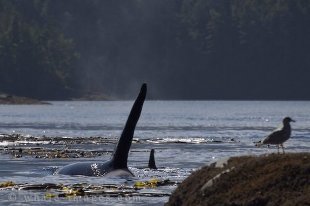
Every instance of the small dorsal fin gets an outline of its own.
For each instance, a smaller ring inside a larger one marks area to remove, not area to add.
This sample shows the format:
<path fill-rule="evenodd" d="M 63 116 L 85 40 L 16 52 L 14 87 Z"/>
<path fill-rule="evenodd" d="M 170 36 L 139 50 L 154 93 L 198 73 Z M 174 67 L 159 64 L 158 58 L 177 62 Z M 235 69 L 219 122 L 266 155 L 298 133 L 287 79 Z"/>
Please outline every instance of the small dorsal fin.
<path fill-rule="evenodd" d="M 126 123 L 114 152 L 112 159 L 113 168 L 116 169 L 120 169 L 127 168 L 127 163 L 128 155 L 131 145 L 134 133 L 135 128 L 140 116 L 145 99 L 147 90 L 147 85 L 144 83 L 141 88 L 140 92 L 132 107 L 131 111 L 129 115 Z"/>
<path fill-rule="evenodd" d="M 155 162 L 155 159 L 154 154 L 155 150 L 153 149 L 151 149 L 149 161 L 148 166 L 150 169 L 157 169 Z"/>

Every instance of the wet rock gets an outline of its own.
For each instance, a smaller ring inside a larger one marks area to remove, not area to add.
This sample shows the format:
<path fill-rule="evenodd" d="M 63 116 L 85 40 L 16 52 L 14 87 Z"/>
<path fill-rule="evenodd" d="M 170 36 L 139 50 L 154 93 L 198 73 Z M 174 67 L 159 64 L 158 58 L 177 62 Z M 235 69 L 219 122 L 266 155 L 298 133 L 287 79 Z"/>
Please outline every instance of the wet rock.
<path fill-rule="evenodd" d="M 260 205 L 264 206 L 283 205 L 310 205 L 310 153 L 293 153 L 282 155 L 273 154 L 266 156 L 251 156 L 233 157 L 228 160 L 224 167 L 215 167 L 215 164 L 201 168 L 184 180 L 173 193 L 166 205 L 239 205 L 256 206 Z"/>

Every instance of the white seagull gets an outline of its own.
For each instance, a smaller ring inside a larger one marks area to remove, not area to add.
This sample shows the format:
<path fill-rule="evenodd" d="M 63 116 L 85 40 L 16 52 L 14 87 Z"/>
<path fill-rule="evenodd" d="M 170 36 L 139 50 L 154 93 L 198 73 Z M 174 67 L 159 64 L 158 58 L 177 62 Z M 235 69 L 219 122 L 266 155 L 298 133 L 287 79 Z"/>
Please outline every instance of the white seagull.
<path fill-rule="evenodd" d="M 284 153 L 285 153 L 284 150 L 283 143 L 289 139 L 291 135 L 291 129 L 290 122 L 295 122 L 294 120 L 289 117 L 285 117 L 283 120 L 283 125 L 275 130 L 270 134 L 263 140 L 256 143 L 256 146 L 260 146 L 264 144 L 268 144 L 266 145 L 272 144 L 277 145 L 278 151 L 279 154 L 279 148 L 281 145 L 283 152 Z"/>

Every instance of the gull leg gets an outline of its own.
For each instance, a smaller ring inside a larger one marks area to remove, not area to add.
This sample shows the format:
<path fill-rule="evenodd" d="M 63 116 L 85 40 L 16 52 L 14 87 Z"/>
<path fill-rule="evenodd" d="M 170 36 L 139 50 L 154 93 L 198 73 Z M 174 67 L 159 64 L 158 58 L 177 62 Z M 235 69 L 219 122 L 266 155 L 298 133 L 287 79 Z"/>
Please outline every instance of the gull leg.
<path fill-rule="evenodd" d="M 279 153 L 279 145 L 277 143 L 278 155 Z"/>
<path fill-rule="evenodd" d="M 283 154 L 285 154 L 284 148 L 283 144 L 280 144 L 282 148 Z"/>

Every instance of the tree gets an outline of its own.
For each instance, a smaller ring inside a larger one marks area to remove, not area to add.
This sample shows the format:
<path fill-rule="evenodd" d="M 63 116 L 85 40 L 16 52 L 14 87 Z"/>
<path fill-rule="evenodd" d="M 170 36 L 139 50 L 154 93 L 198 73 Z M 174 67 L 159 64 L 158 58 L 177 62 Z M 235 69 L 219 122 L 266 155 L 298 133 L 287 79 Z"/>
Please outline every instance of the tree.
<path fill-rule="evenodd" d="M 41 98 L 47 99 L 62 98 L 67 95 L 70 87 L 70 80 L 74 71 L 73 63 L 76 58 L 72 40 L 65 38 L 53 23 L 49 21 L 44 11 L 50 1 L 34 1 L 2 1 L 1 20 L 0 52 L 1 77 L 1 90 L 13 94 Z"/>

